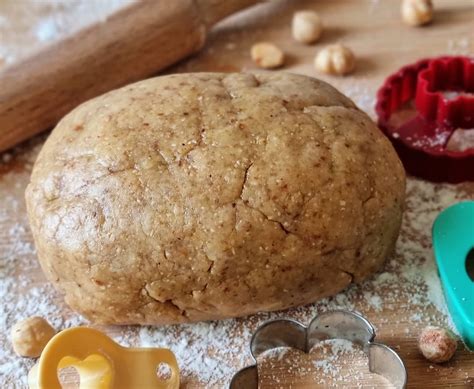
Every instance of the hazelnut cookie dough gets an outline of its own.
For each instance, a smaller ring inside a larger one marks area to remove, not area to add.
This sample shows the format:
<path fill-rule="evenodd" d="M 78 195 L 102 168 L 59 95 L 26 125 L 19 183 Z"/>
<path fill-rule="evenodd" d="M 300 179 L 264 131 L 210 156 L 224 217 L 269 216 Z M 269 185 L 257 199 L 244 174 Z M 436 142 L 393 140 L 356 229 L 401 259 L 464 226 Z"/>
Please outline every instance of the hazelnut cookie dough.
<path fill-rule="evenodd" d="M 80 105 L 59 123 L 47 141 L 36 162 L 26 194 L 29 217 L 41 265 L 47 276 L 65 296 L 67 303 L 93 321 L 103 323 L 161 324 L 226 318 L 306 304 L 340 291 L 353 282 L 359 282 L 377 271 L 394 248 L 400 226 L 405 190 L 405 173 L 390 143 L 365 113 L 359 110 L 352 101 L 324 82 L 308 77 L 282 73 L 231 74 L 198 73 L 170 75 L 146 80 L 111 92 Z"/>

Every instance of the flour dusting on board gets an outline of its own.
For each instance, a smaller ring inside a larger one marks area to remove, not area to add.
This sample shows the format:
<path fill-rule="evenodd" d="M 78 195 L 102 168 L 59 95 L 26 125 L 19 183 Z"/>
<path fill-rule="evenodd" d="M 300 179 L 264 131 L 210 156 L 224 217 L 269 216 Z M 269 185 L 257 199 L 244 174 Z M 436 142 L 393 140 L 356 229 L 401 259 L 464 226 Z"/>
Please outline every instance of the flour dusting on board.
<path fill-rule="evenodd" d="M 474 185 L 444 185 L 409 179 L 405 215 L 395 254 L 389 259 L 383 271 L 362 284 L 351 286 L 342 293 L 307 306 L 276 313 L 264 313 L 245 318 L 213 322 L 157 327 L 100 327 L 122 345 L 168 347 L 176 354 L 180 366 L 182 384 L 199 381 L 205 388 L 220 388 L 225 386 L 237 370 L 252 363 L 249 351 L 250 339 L 257 326 L 272 318 L 289 317 L 306 324 L 318 313 L 331 309 L 344 309 L 355 310 L 366 316 L 376 327 L 378 334 L 393 347 L 398 348 L 396 343 L 390 343 L 392 333 L 387 328 L 397 323 L 410 323 L 404 334 L 411 341 L 417 336 L 418 330 L 428 324 L 450 325 L 443 294 L 431 250 L 431 225 L 439 211 L 458 201 L 474 197 Z M 45 280 L 38 265 L 24 205 L 24 189 L 39 147 L 27 146 L 24 150 L 0 155 L 0 291 L 0 382 L 2 388 L 25 388 L 28 371 L 35 360 L 15 356 L 8 337 L 12 325 L 25 317 L 35 315 L 44 316 L 57 330 L 88 323 L 64 304 L 61 297 Z M 0 62 L 12 63 L 38 45 L 49 43 L 79 27 L 72 20 L 80 20 L 83 26 L 92 20 L 103 19 L 111 12 L 131 0 L 86 1 L 70 0 L 55 0 L 46 2 L 31 2 L 32 8 L 26 11 L 39 16 L 34 23 L 24 23 L 22 41 L 11 40 L 11 45 L 0 42 Z M 305 370 L 297 366 L 304 356 L 293 357 L 293 350 L 270 354 L 270 367 L 287 359 L 296 364 L 287 368 L 295 374 L 315 374 L 319 384 L 357 382 L 367 361 L 365 354 L 347 341 L 333 341 L 315 348 L 308 356 L 312 359 Z M 364 110 L 373 115 L 374 90 L 361 82 L 341 84 L 341 89 Z M 9 19 L 1 15 L 9 13 L 8 7 L 14 7 L 16 0 L 0 0 L 0 35 L 7 37 L 12 33 Z M 466 39 L 448 41 L 449 50 L 455 52 L 465 51 L 468 43 Z M 370 13 L 374 12 L 382 3 L 378 0 L 370 0 Z M 353 366 L 344 366 L 344 359 L 348 355 Z M 227 50 L 235 50 L 235 43 L 229 43 Z M 28 15 L 21 15 L 19 20 L 30 20 Z"/>
<path fill-rule="evenodd" d="M 416 337 L 418 329 L 427 324 L 449 325 L 447 312 L 431 249 L 431 225 L 438 212 L 457 201 L 471 197 L 473 188 L 467 185 L 439 185 L 409 178 L 406 207 L 401 235 L 398 241 L 395 255 L 387 262 L 384 271 L 360 285 L 353 285 L 342 293 L 314 304 L 278 313 L 264 313 L 240 319 L 203 323 L 157 327 L 106 327 L 107 332 L 123 345 L 132 345 L 169 347 L 175 352 L 182 372 L 182 381 L 197 380 L 207 387 L 222 387 L 238 369 L 251 363 L 249 344 L 252 333 L 258 325 L 268 319 L 280 317 L 290 317 L 307 324 L 316 313 L 336 308 L 355 310 L 367 316 L 376 326 L 378 331 L 383 331 L 383 325 L 393 321 L 393 317 L 399 317 L 400 322 L 410 321 L 410 328 L 406 332 L 407 337 Z M 0 254 L 0 295 L 3 303 L 0 308 L 0 375 L 7 388 L 25 387 L 27 374 L 34 360 L 18 358 L 10 346 L 9 333 L 11 326 L 20 319 L 33 315 L 39 315 L 48 319 L 58 330 L 85 323 L 84 319 L 69 310 L 51 286 L 45 282 L 37 263 L 33 244 L 26 218 L 23 196 L 25 182 L 31 169 L 31 164 L 38 152 L 37 148 L 2 159 L 10 165 L 15 164 L 25 167 L 21 169 L 11 168 L 9 173 L 0 174 L 0 226 L 8 231 L 8 239 L 2 242 Z M 325 376 L 337 381 L 339 371 L 335 363 L 330 368 L 320 361 L 314 365 L 314 369 L 321 370 L 319 376 L 323 383 Z M 332 356 L 328 354 L 328 358 L 337 358 L 338 352 Z M 21 299 L 15 298 L 21 289 Z"/>
<path fill-rule="evenodd" d="M 299 379 L 303 385 L 309 382 L 314 383 L 323 387 L 327 387 L 327 378 L 330 377 L 332 386 L 347 387 L 349 383 L 354 387 L 364 387 L 364 379 L 370 375 L 367 356 L 362 347 L 344 339 L 333 339 L 318 343 L 306 354 L 300 350 L 281 347 L 264 352 L 258 359 L 259 369 L 259 377 L 264 388 L 266 381 L 271 379 L 272 383 L 271 388 L 289 388 L 288 382 L 295 382 L 295 387 L 299 387 Z M 394 387 L 385 378 L 373 375 L 372 386 L 377 388 Z M 291 379 L 284 382 L 277 377 L 272 377 L 275 371 L 284 370 Z"/>
<path fill-rule="evenodd" d="M 104 20 L 113 12 L 137 0 L 112 0 L 94 1 L 72 0 L 25 1 L 11 0 L 1 0 L 0 5 L 0 58 L 7 64 L 13 63 L 42 46 L 53 42 L 95 22 Z"/>

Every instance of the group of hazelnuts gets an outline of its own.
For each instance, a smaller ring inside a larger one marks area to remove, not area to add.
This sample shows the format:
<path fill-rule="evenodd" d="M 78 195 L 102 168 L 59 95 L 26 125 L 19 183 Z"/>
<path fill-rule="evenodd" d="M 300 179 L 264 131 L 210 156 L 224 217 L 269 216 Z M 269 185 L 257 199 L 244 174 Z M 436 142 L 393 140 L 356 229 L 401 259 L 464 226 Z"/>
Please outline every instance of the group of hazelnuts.
<path fill-rule="evenodd" d="M 341 44 L 331 44 L 319 51 L 314 58 L 314 65 L 317 71 L 334 75 L 345 75 L 351 73 L 355 67 L 355 56 L 351 49 Z M 294 13 L 291 28 L 293 38 L 298 42 L 305 44 L 312 44 L 318 41 L 323 31 L 323 23 L 318 13 L 310 10 L 302 10 Z M 401 5 L 401 16 L 404 23 L 411 26 L 420 26 L 431 22 L 433 15 L 433 6 L 431 0 L 402 0 Z M 284 64 L 285 58 L 284 52 L 276 45 L 270 42 L 258 42 L 253 45 L 250 52 L 252 60 L 261 68 L 270 69 L 281 67 Z"/>
<path fill-rule="evenodd" d="M 43 350 L 52 337 L 56 334 L 56 330 L 42 317 L 30 317 L 15 324 L 11 330 L 11 338 L 14 351 L 20 356 L 25 357 L 36 358 L 40 356 Z M 456 336 L 449 330 L 441 327 L 431 326 L 427 326 L 422 330 L 418 339 L 418 347 L 423 356 L 428 360 L 435 363 L 441 363 L 449 361 L 452 358 L 456 351 L 458 343 Z"/>

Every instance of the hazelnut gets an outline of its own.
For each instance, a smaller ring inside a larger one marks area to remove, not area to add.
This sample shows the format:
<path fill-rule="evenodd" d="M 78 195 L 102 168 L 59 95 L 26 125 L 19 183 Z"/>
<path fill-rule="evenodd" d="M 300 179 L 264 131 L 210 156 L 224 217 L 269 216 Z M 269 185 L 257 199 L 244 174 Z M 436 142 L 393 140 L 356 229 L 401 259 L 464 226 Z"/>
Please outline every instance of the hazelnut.
<path fill-rule="evenodd" d="M 327 74 L 344 75 L 353 71 L 355 66 L 355 57 L 352 51 L 348 48 L 340 44 L 334 44 L 323 49 L 315 56 L 314 65 L 317 70 Z"/>
<path fill-rule="evenodd" d="M 418 345 L 421 352 L 426 359 L 432 362 L 439 363 L 446 362 L 452 358 L 457 348 L 457 341 L 453 333 L 446 329 L 439 327 L 431 326 L 427 326 L 421 332 Z"/>
<path fill-rule="evenodd" d="M 272 68 L 276 68 L 282 66 L 284 62 L 284 52 L 275 45 L 271 43 L 265 42 L 255 43 L 251 48 L 251 58 L 259 67 L 268 69 Z"/>
<path fill-rule="evenodd" d="M 433 6 L 431 0 L 403 0 L 401 4 L 401 14 L 403 22 L 411 26 L 418 26 L 426 24 L 432 21 L 433 17 Z"/>
<path fill-rule="evenodd" d="M 292 21 L 292 33 L 293 37 L 296 41 L 308 44 L 316 42 L 320 38 L 322 31 L 322 24 L 320 16 L 316 12 L 312 11 L 298 11 L 294 13 Z"/>
<path fill-rule="evenodd" d="M 11 334 L 11 338 L 14 351 L 20 356 L 27 357 L 38 357 L 41 353 L 46 345 L 56 332 L 46 320 L 40 317 L 31 317 L 17 323 L 12 327 Z"/>

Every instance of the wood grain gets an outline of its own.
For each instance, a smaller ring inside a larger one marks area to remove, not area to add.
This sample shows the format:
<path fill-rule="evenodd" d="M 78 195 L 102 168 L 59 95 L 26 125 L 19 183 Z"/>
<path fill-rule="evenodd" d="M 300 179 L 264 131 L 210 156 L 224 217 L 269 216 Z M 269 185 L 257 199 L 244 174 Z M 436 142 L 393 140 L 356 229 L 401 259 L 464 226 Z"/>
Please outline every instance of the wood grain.
<path fill-rule="evenodd" d="M 210 36 L 204 49 L 197 55 L 179 64 L 166 72 L 203 71 L 235 71 L 255 68 L 249 57 L 249 48 L 255 41 L 266 40 L 275 42 L 288 53 L 289 60 L 284 70 L 321 77 L 357 99 L 362 107 L 372 113 L 375 92 L 385 77 L 403 65 L 425 57 L 455 53 L 474 54 L 474 2 L 470 0 L 435 0 L 436 17 L 433 24 L 423 28 L 411 28 L 403 25 L 399 19 L 399 0 L 387 0 L 381 1 L 363 0 L 309 1 L 279 1 L 257 6 L 220 24 Z M 456 355 L 453 361 L 442 365 L 435 365 L 424 360 L 417 350 L 417 335 L 423 323 L 413 321 L 409 303 L 403 299 L 392 306 L 384 306 L 380 312 L 360 301 L 357 306 L 376 326 L 378 340 L 387 344 L 398 351 L 406 364 L 409 376 L 409 388 L 474 388 L 474 355 L 463 348 Z M 321 372 L 315 369 L 310 355 L 297 366 L 289 366 L 290 359 L 284 358 L 279 362 L 265 363 L 261 365 L 262 388 L 315 388 L 314 379 L 320 376 Z M 26 217 L 21 197 L 29 175 L 28 163 L 24 161 L 40 138 L 16 151 L 12 162 L 0 166 L 0 180 L 3 175 L 14 174 L 17 180 L 15 188 L 4 189 L 0 194 L 0 199 L 6 196 L 18 196 L 21 205 L 15 210 L 0 209 L 8 215 L 8 221 L 0 227 L 0 247 L 8 244 L 11 238 L 7 232 L 9 227 Z M 340 41 L 354 49 L 357 57 L 357 70 L 352 76 L 340 78 L 317 74 L 313 68 L 312 62 L 315 52 L 324 45 Z M 289 24 L 293 10 L 307 7 L 320 12 L 326 27 L 321 41 L 311 47 L 295 43 L 291 38 Z M 335 382 L 332 387 L 381 387 L 385 385 L 364 370 L 364 360 L 356 360 L 351 367 L 359 366 L 364 376 L 356 381 Z M 38 285 L 46 282 L 37 267 L 27 273 Z M 435 322 L 442 316 L 433 306 L 427 306 L 425 313 Z M 184 389 L 205 387 L 193 378 L 187 378 L 183 384 Z M 454 188 L 474 199 L 474 184 Z M 18 290 L 15 298 L 20 299 L 22 290 Z M 32 240 L 27 231 L 25 239 Z M 27 87 L 28 81 L 19 79 Z M 304 368 L 308 374 L 300 374 Z M 108 329 L 112 334 L 118 330 Z M 55 104 L 56 100 L 46 103 Z M 70 314 L 66 309 L 64 315 Z"/>
<path fill-rule="evenodd" d="M 207 31 L 216 22 L 231 13 L 257 2 L 253 0 L 185 0 L 163 1 L 143 0 L 132 4 L 114 14 L 104 22 L 100 21 L 77 33 L 45 48 L 14 65 L 0 71 L 0 152 L 52 126 L 73 107 L 90 98 L 115 88 L 151 75 L 199 50 L 204 44 Z"/>

